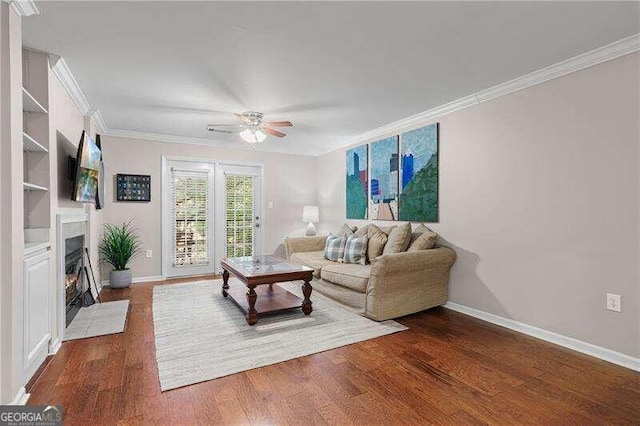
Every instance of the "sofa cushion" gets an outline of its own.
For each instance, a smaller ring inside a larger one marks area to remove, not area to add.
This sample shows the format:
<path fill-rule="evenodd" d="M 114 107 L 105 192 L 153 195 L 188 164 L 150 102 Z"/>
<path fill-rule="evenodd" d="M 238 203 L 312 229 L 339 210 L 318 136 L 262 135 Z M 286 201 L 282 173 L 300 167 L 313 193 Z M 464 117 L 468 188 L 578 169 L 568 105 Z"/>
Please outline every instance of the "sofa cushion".
<path fill-rule="evenodd" d="M 358 291 L 363 293 L 366 292 L 371 268 L 369 265 L 347 264 L 336 264 L 332 263 L 321 268 L 321 278 L 332 283 Z"/>
<path fill-rule="evenodd" d="M 383 254 L 392 254 L 406 251 L 408 246 L 411 241 L 412 236 L 410 223 L 406 223 L 395 227 L 390 233 L 388 237 L 388 240 L 383 250 Z"/>
<path fill-rule="evenodd" d="M 334 262 L 327 260 L 324 256 L 324 251 L 316 251 L 312 252 L 305 252 L 293 253 L 289 259 L 297 263 L 314 269 L 313 274 L 316 278 L 320 278 L 320 269 L 326 265 L 333 264 Z"/>
<path fill-rule="evenodd" d="M 423 224 L 421 224 L 413 232 L 409 247 L 407 251 L 411 252 L 414 251 L 429 249 L 433 248 L 435 246 L 437 238 L 437 234 L 431 230 Z"/>
<path fill-rule="evenodd" d="M 359 264 L 366 265 L 367 244 L 368 240 L 366 235 L 358 237 L 354 235 L 348 237 L 345 245 L 344 260 L 345 263 Z"/>
<path fill-rule="evenodd" d="M 368 228 L 367 235 L 368 239 L 367 256 L 369 261 L 371 261 L 383 254 L 384 247 L 388 239 L 387 235 L 374 224 L 370 224 L 367 228 Z"/>

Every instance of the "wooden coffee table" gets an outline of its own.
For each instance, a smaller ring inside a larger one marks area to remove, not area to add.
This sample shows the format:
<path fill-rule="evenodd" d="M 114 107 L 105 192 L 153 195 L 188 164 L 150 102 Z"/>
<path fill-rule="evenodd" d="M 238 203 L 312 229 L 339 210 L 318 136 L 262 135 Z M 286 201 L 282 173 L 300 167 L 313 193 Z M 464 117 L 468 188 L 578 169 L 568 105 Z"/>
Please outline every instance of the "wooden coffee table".
<path fill-rule="evenodd" d="M 226 258 L 221 260 L 221 265 L 223 269 L 223 280 L 222 293 L 224 297 L 230 297 L 246 314 L 246 320 L 249 325 L 254 325 L 258 320 L 262 316 L 300 307 L 305 315 L 309 315 L 312 311 L 312 303 L 310 299 L 312 288 L 311 283 L 313 269 L 292 263 L 278 257 L 269 255 L 244 257 Z M 281 287 L 275 283 L 300 280 L 304 281 L 302 288 L 304 299 L 297 296 Z M 229 279 L 230 273 L 246 285 L 229 285 Z"/>

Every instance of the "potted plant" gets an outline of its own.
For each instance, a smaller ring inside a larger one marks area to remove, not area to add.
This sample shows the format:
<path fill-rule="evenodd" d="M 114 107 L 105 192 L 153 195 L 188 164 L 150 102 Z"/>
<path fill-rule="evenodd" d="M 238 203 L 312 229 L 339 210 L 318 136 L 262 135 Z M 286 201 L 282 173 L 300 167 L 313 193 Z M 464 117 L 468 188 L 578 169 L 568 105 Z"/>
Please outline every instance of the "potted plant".
<path fill-rule="evenodd" d="M 130 260 L 140 253 L 140 239 L 130 221 L 119 226 L 110 224 L 104 224 L 105 229 L 99 249 L 104 261 L 111 265 L 114 269 L 110 271 L 109 281 L 112 288 L 124 288 L 129 287 L 132 281 L 132 276 L 131 271 L 127 266 Z"/>

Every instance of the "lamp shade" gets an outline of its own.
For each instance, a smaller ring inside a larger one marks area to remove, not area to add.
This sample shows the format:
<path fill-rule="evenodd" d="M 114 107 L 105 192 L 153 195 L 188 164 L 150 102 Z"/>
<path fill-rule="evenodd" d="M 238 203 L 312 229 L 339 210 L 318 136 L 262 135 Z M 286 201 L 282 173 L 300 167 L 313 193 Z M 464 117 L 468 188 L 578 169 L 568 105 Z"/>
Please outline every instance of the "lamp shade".
<path fill-rule="evenodd" d="M 304 206 L 303 209 L 303 214 L 302 221 L 305 222 L 319 222 L 319 210 L 318 206 Z"/>
<path fill-rule="evenodd" d="M 240 132 L 240 137 L 244 140 L 249 143 L 259 143 L 265 140 L 267 136 L 261 129 L 252 129 L 248 128 Z"/>

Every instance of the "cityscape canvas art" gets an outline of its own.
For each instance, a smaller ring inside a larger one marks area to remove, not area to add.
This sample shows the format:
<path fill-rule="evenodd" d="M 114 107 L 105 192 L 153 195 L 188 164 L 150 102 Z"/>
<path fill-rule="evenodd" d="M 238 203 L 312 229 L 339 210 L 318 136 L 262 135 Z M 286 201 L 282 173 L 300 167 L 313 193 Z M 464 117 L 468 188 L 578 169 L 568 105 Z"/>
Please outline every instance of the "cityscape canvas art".
<path fill-rule="evenodd" d="M 370 186 L 369 213 L 370 219 L 377 220 L 398 220 L 399 161 L 398 156 L 398 137 L 395 136 L 381 140 L 372 143 L 370 148 L 371 152 L 371 173 Z"/>
<path fill-rule="evenodd" d="M 349 219 L 367 219 L 367 214 L 368 174 L 368 145 L 363 145 L 346 151 L 346 217 Z"/>
<path fill-rule="evenodd" d="M 438 157 L 439 139 L 438 122 L 403 134 L 401 141 L 401 184 L 399 200 L 399 219 L 403 221 L 426 222 L 438 222 L 438 188 L 439 170 Z"/>

